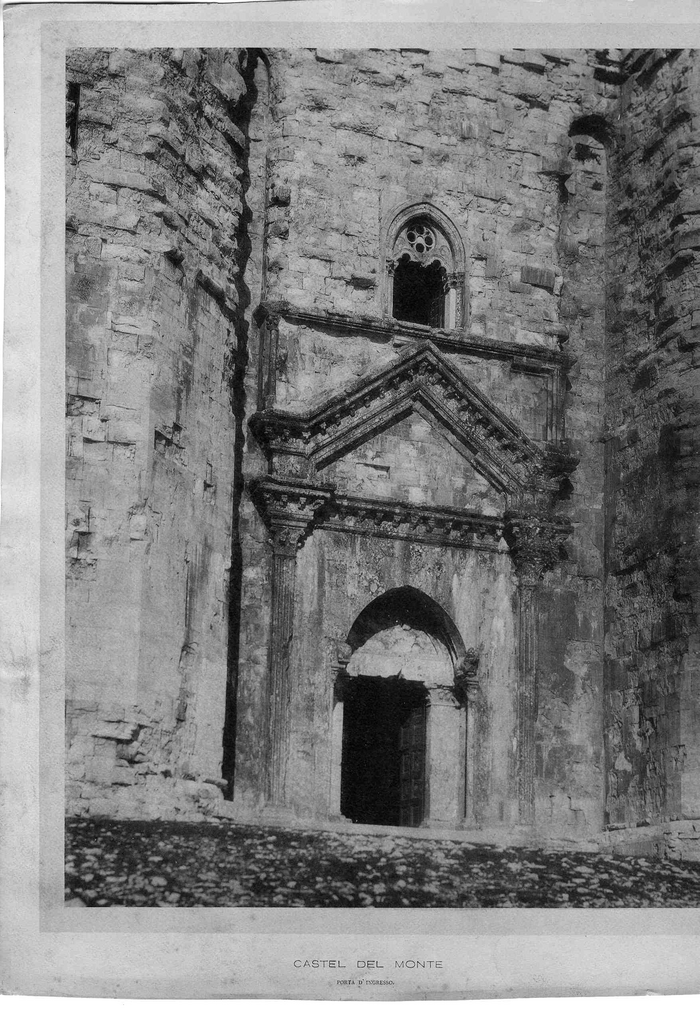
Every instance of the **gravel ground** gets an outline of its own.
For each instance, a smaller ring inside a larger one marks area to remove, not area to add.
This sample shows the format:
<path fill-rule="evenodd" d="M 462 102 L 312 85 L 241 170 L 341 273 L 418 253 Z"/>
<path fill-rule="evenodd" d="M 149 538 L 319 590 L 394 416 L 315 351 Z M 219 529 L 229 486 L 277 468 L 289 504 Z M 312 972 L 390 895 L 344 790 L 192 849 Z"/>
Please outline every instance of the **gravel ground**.
<path fill-rule="evenodd" d="M 238 825 L 230 822 L 191 824 L 154 821 L 147 822 L 71 819 L 66 824 L 66 903 L 70 906 L 194 907 L 199 906 L 298 907 L 695 907 L 700 905 L 700 864 L 573 852 L 476 845 L 452 841 L 419 840 L 401 836 L 297 831 Z"/>

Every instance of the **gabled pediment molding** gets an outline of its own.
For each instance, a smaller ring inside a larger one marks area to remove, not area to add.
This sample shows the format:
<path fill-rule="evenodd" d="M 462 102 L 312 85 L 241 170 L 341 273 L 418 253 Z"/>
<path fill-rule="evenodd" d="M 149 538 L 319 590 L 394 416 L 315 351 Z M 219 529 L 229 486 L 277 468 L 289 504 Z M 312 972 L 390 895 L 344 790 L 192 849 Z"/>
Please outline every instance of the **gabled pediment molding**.
<path fill-rule="evenodd" d="M 415 411 L 428 420 L 465 459 L 499 491 L 516 496 L 533 486 L 547 489 L 553 485 L 548 466 L 548 453 L 538 446 L 430 343 L 425 343 L 398 356 L 396 360 L 305 412 L 291 412 L 276 408 L 259 411 L 251 419 L 251 428 L 260 442 L 274 456 L 281 457 L 284 470 L 294 469 L 292 463 L 297 460 L 296 469 L 310 477 L 364 442 Z"/>

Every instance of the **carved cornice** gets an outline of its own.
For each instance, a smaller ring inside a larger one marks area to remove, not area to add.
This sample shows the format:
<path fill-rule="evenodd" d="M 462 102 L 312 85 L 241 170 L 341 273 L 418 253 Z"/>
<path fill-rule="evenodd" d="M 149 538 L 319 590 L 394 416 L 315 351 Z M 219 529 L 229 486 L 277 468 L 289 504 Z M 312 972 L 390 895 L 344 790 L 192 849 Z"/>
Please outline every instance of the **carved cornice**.
<path fill-rule="evenodd" d="M 337 495 L 329 501 L 320 524 L 325 529 L 442 546 L 464 547 L 497 553 L 503 532 L 503 520 L 499 517 L 484 516 L 466 511 L 416 505 L 377 499 L 367 499 Z"/>
<path fill-rule="evenodd" d="M 470 382 L 431 343 L 427 342 L 398 356 L 394 361 L 305 413 L 296 413 L 279 409 L 265 409 L 253 415 L 250 425 L 258 441 L 276 455 L 303 461 L 298 468 L 312 474 L 342 456 L 358 444 L 387 429 L 410 412 L 418 412 L 441 430 L 446 439 L 498 490 L 509 495 L 517 495 L 533 485 L 546 488 L 545 453 Z"/>
<path fill-rule="evenodd" d="M 275 552 L 292 556 L 314 528 L 429 544 L 444 547 L 451 546 L 502 554 L 505 549 L 500 540 L 504 538 L 521 582 L 535 584 L 565 558 L 565 540 L 574 531 L 571 522 L 563 517 L 547 515 L 519 515 L 510 511 L 503 517 L 482 515 L 465 510 L 412 504 L 382 499 L 368 499 L 337 494 L 333 485 L 316 485 L 285 478 L 265 476 L 251 481 L 250 488 L 252 497 L 272 533 Z M 470 649 L 458 666 L 458 674 L 468 680 L 474 677 L 478 664 L 478 653 Z"/>
<path fill-rule="evenodd" d="M 262 319 L 270 314 L 294 324 L 300 324 L 319 330 L 366 336 L 378 342 L 386 343 L 396 339 L 422 343 L 428 340 L 441 351 L 467 353 L 485 358 L 511 361 L 516 370 L 521 365 L 539 366 L 539 370 L 554 371 L 560 368 L 568 369 L 576 363 L 576 358 L 560 350 L 529 343 L 517 343 L 494 339 L 462 329 L 442 329 L 369 315 L 355 315 L 323 310 L 299 308 L 285 301 L 276 301 L 260 305 L 258 316 Z M 555 339 L 558 343 L 564 340 L 562 326 L 545 326 L 542 333 L 543 339 Z"/>
<path fill-rule="evenodd" d="M 276 547 L 281 551 L 287 546 L 292 554 L 314 528 L 445 546 L 464 547 L 498 553 L 504 526 L 502 517 L 482 515 L 465 510 L 411 504 L 386 499 L 368 499 L 337 494 L 333 485 L 316 485 L 287 478 L 265 476 L 250 482 L 251 495 L 272 533 Z"/>
<path fill-rule="evenodd" d="M 505 519 L 504 535 L 512 556 L 517 574 L 521 582 L 527 585 L 533 585 L 539 582 L 544 574 L 554 569 L 565 557 L 565 539 L 574 531 L 570 521 L 562 517 L 552 516 L 520 516 L 508 512 Z"/>

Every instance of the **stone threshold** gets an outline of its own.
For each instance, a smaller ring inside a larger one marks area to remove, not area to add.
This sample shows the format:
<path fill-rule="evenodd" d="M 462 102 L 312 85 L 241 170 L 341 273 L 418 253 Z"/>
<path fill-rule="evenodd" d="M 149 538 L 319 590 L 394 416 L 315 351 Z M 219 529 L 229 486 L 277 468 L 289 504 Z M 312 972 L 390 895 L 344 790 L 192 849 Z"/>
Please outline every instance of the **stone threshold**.
<path fill-rule="evenodd" d="M 387 825 L 359 824 L 338 820 L 303 819 L 291 816 L 287 817 L 266 815 L 262 813 L 244 815 L 225 808 L 218 810 L 219 819 L 228 819 L 238 826 L 252 826 L 298 832 L 322 832 L 361 837 L 403 838 L 415 840 L 448 841 L 469 844 L 502 847 L 517 847 L 588 852 L 600 851 L 600 847 L 596 839 L 592 838 L 582 841 L 560 837 L 544 836 L 533 827 L 525 826 L 503 827 L 410 827 Z"/>

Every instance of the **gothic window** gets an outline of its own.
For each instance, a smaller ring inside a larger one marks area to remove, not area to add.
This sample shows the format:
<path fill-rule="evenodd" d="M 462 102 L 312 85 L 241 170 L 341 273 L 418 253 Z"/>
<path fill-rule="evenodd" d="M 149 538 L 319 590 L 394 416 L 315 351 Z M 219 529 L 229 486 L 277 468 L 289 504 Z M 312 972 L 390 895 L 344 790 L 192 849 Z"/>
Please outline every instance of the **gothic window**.
<path fill-rule="evenodd" d="M 387 274 L 385 288 L 385 309 L 395 320 L 440 328 L 455 329 L 464 325 L 464 250 L 460 236 L 453 224 L 433 206 L 424 203 L 402 207 L 394 216 L 385 235 L 385 244 L 387 248 Z"/>
<path fill-rule="evenodd" d="M 429 325 L 441 328 L 445 326 L 445 303 L 449 288 L 446 269 L 435 256 L 436 234 L 426 222 L 417 221 L 408 225 L 400 236 L 397 248 L 405 248 L 394 262 L 393 303 L 393 316 L 399 320 Z"/>

